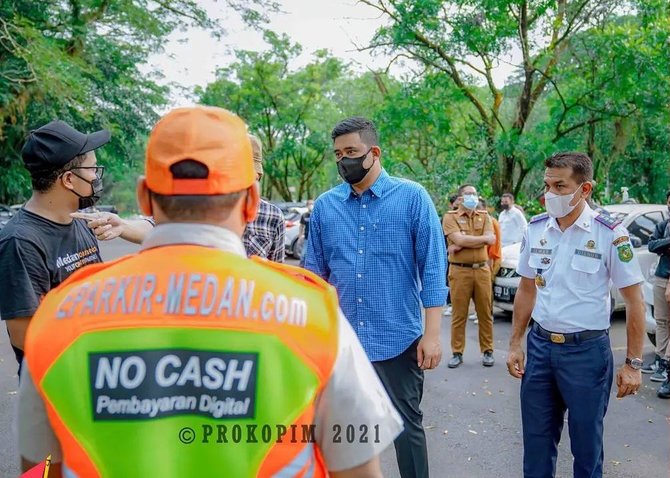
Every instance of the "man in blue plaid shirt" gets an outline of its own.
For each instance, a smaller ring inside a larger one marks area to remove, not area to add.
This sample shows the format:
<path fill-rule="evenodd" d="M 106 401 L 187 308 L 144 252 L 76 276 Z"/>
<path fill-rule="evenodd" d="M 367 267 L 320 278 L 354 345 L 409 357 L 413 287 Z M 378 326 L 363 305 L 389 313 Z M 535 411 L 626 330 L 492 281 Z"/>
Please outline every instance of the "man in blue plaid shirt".
<path fill-rule="evenodd" d="M 276 262 L 284 263 L 285 254 L 285 219 L 281 210 L 276 206 L 261 198 L 257 216 L 253 222 L 248 224 L 243 236 L 243 243 L 248 256 L 258 256 Z M 256 173 L 256 180 L 260 181 L 263 175 L 262 156 L 262 146 L 259 138 L 253 135 L 249 135 L 253 151 L 254 166 Z"/>
<path fill-rule="evenodd" d="M 433 202 L 423 187 L 414 182 L 389 176 L 380 164 L 382 153 L 374 124 L 367 119 L 356 117 L 341 121 L 333 130 L 334 151 L 339 174 L 346 182 L 321 195 L 315 203 L 310 220 L 310 229 L 304 266 L 324 278 L 337 289 L 342 310 L 352 325 L 394 404 L 403 418 L 405 429 L 394 443 L 401 476 L 405 478 L 428 478 L 428 459 L 420 406 L 423 390 L 424 370 L 436 368 L 441 360 L 440 327 L 441 311 L 446 299 L 446 251 L 439 218 Z M 425 309 L 425 328 L 421 312 L 422 304 Z"/>

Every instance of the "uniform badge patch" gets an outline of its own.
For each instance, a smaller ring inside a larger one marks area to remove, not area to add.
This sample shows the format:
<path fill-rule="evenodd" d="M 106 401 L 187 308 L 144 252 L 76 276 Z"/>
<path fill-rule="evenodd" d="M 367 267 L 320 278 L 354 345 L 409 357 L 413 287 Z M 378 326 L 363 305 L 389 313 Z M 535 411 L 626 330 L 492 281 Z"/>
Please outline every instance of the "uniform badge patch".
<path fill-rule="evenodd" d="M 544 238 L 543 237 L 540 241 L 540 245 L 543 246 L 545 246 L 547 244 L 547 240 Z"/>
<path fill-rule="evenodd" d="M 545 265 L 549 265 L 551 263 L 551 259 L 547 257 L 543 257 L 542 259 L 541 257 L 541 264 Z"/>
<path fill-rule="evenodd" d="M 621 236 L 613 241 L 612 245 L 617 246 L 625 242 L 630 242 L 630 240 L 629 236 Z"/>
<path fill-rule="evenodd" d="M 590 240 L 586 243 L 585 247 L 588 249 L 592 250 L 596 248 L 596 244 L 595 241 L 591 240 Z"/>
<path fill-rule="evenodd" d="M 618 257 L 620 261 L 625 262 L 630 262 L 633 258 L 633 252 L 631 248 L 630 244 L 624 244 L 617 247 Z"/>

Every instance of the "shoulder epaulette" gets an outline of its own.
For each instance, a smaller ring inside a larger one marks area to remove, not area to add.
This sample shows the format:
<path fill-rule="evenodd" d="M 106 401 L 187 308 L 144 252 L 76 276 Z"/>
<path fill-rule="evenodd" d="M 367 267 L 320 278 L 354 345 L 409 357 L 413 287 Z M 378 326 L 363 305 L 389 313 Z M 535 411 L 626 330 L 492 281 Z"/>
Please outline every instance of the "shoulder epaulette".
<path fill-rule="evenodd" d="M 530 220 L 529 223 L 531 224 L 543 221 L 543 220 L 547 220 L 550 217 L 546 212 L 541 214 L 533 216 Z"/>
<path fill-rule="evenodd" d="M 613 216 L 607 212 L 602 209 L 599 214 L 595 218 L 596 221 L 611 230 L 613 230 L 622 223 L 622 219 Z"/>
<path fill-rule="evenodd" d="M 447 214 L 455 214 L 459 211 L 457 210 L 451 210 L 447 211 Z"/>

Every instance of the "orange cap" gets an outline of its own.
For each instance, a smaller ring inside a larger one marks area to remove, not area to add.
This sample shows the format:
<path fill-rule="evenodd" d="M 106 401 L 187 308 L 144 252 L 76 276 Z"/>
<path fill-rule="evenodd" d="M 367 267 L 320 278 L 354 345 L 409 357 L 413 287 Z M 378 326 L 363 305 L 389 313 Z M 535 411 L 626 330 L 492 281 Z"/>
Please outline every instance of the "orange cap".
<path fill-rule="evenodd" d="M 245 124 L 239 117 L 224 109 L 216 107 L 197 106 L 193 107 L 174 109 L 160 119 L 150 134 L 147 146 L 145 166 L 147 187 L 153 192 L 164 195 L 220 195 L 244 190 L 255 182 L 252 149 Z M 170 168 L 173 164 L 186 159 L 198 161 L 209 168 L 209 176 L 204 179 L 174 179 Z"/>

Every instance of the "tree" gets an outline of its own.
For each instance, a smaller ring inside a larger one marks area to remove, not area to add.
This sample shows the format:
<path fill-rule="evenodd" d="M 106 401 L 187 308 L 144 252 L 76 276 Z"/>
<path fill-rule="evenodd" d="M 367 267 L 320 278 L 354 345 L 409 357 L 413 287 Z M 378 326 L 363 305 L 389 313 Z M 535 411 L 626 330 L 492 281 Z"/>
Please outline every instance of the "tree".
<path fill-rule="evenodd" d="M 602 0 L 488 0 L 477 2 L 466 0 L 361 0 L 366 4 L 378 10 L 388 19 L 388 25 L 378 30 L 369 48 L 405 55 L 446 76 L 470 102 L 473 110 L 469 119 L 480 133 L 472 137 L 469 147 L 480 150 L 490 174 L 494 193 L 498 195 L 506 191 L 518 193 L 525 178 L 537 162 L 537 157 L 529 157 L 525 148 L 534 110 L 549 88 L 556 85 L 557 66 L 574 36 L 594 25 L 598 18 L 609 18 L 622 8 L 620 3 Z M 513 47 L 521 52 L 522 58 L 516 83 L 505 89 L 498 88 L 493 80 L 492 70 Z M 477 88 L 470 79 L 474 79 L 485 88 Z M 505 108 L 504 102 L 513 103 Z"/>
<path fill-rule="evenodd" d="M 20 151 L 28 131 L 56 118 L 63 119 L 84 132 L 105 127 L 113 131 L 111 143 L 100 151 L 102 163 L 108 166 L 112 177 L 121 177 L 138 168 L 142 142 L 148 130 L 157 118 L 156 109 L 166 104 L 167 89 L 156 84 L 156 75 L 143 75 L 137 67 L 151 54 L 161 49 L 167 35 L 175 29 L 191 26 L 221 29 L 194 0 L 147 1 L 141 0 L 69 0 L 65 2 L 39 2 L 24 0 L 8 0 L 0 3 L 0 202 L 12 202 L 24 199 L 30 190 L 28 175 L 21 166 Z M 228 0 L 225 5 L 240 12 L 247 21 L 256 24 L 264 19 L 258 12 L 260 6 L 276 8 L 274 2 L 263 0 Z"/>
<path fill-rule="evenodd" d="M 224 107 L 233 111 L 247 122 L 251 131 L 261 138 L 264 151 L 264 177 L 263 194 L 270 199 L 275 192 L 285 200 L 302 199 L 313 196 L 317 191 L 314 179 L 330 150 L 326 124 L 336 111 L 329 99 L 332 95 L 332 87 L 343 71 L 343 64 L 323 51 L 315 52 L 313 61 L 302 68 L 291 72 L 291 62 L 303 51 L 299 45 L 291 43 L 288 37 L 265 31 L 265 38 L 270 48 L 265 52 L 237 51 L 237 63 L 219 71 L 216 80 L 203 89 L 199 88 L 195 91 L 201 103 Z M 296 197 L 291 191 L 296 188 Z"/>

